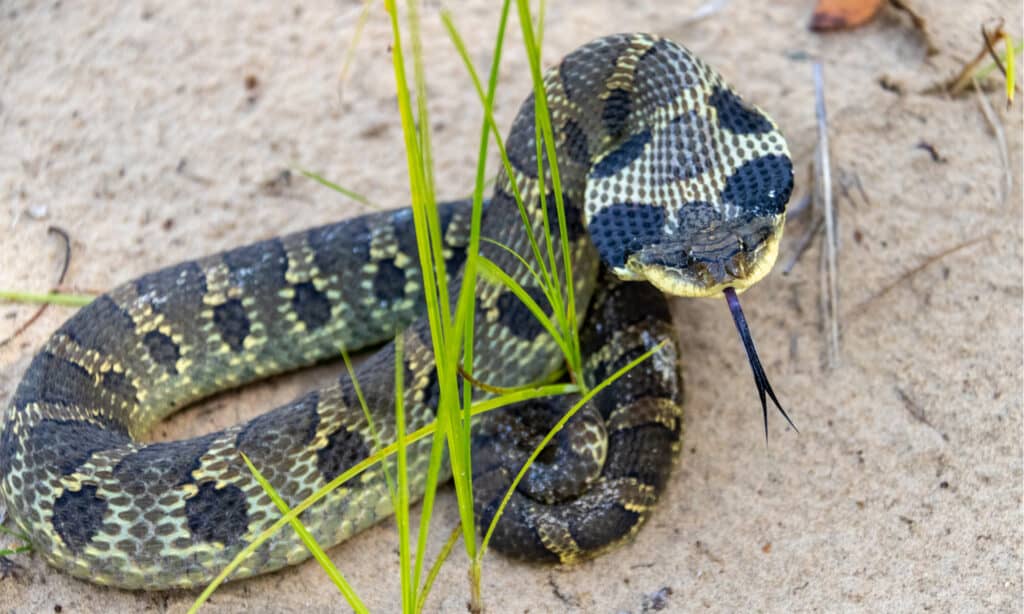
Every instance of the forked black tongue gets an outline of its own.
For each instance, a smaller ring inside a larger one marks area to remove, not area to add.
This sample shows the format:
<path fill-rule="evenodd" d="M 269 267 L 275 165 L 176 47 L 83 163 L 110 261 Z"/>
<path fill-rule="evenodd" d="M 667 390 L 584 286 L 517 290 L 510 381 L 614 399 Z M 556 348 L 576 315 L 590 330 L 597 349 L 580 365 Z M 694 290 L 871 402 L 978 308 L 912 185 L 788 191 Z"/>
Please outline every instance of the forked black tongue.
<path fill-rule="evenodd" d="M 731 287 L 726 287 L 724 293 L 726 298 L 737 329 L 744 346 L 750 364 L 762 407 L 766 442 L 768 438 L 767 407 L 766 395 L 771 399 L 778 410 L 794 430 L 799 432 L 781 405 L 772 389 L 770 383 L 758 357 L 757 351 L 735 290 Z"/>

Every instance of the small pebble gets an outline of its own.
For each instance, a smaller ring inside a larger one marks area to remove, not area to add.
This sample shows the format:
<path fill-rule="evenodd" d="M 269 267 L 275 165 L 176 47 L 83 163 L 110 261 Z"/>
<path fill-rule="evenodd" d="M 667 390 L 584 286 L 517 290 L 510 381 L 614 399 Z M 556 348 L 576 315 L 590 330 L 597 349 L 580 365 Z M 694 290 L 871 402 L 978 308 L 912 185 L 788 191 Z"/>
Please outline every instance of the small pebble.
<path fill-rule="evenodd" d="M 39 220 L 45 218 L 48 214 L 48 209 L 47 205 L 43 204 L 35 204 L 37 205 L 32 205 L 27 208 L 26 212 L 29 217 L 35 220 Z"/>

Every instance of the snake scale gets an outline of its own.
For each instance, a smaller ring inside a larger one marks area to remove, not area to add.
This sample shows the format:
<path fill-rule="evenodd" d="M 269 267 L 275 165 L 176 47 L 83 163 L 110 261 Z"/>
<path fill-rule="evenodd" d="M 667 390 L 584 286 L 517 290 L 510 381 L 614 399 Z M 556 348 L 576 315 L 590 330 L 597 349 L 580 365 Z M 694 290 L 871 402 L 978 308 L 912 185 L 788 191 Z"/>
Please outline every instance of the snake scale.
<path fill-rule="evenodd" d="M 182 263 L 139 277 L 97 298 L 62 325 L 33 359 L 6 412 L 0 436 L 0 492 L 14 520 L 48 562 L 82 579 L 132 589 L 202 586 L 279 515 L 238 456 L 247 454 L 290 506 L 298 502 L 394 438 L 395 345 L 389 342 L 355 370 L 380 436 L 375 440 L 348 376 L 245 423 L 189 440 L 144 444 L 143 436 L 159 420 L 200 398 L 268 376 L 402 336 L 405 404 L 410 431 L 432 421 L 440 393 L 428 325 L 421 313 L 423 293 L 412 218 L 409 209 L 366 215 Z M 666 295 L 731 297 L 762 278 L 774 264 L 793 178 L 786 143 L 771 118 L 743 100 L 706 63 L 671 41 L 643 33 L 606 36 L 578 48 L 545 74 L 566 215 L 570 263 L 555 254 L 559 269 L 572 265 L 587 380 L 592 385 L 664 340 L 665 347 L 592 400 L 544 451 L 514 495 L 491 543 L 500 550 L 521 558 L 569 562 L 594 555 L 630 537 L 643 522 L 665 486 L 682 433 L 682 384 Z M 518 188 L 534 235 L 543 237 L 541 199 L 555 203 L 548 160 L 537 161 L 532 94 L 521 106 L 506 143 L 512 174 L 501 173 L 483 216 L 481 254 L 513 277 L 542 308 L 551 309 L 526 266 L 535 264 L 523 219 L 512 195 Z M 495 386 L 510 387 L 546 378 L 561 369 L 562 355 L 551 337 L 509 288 L 483 278 L 477 282 L 474 377 Z M 474 425 L 473 466 L 476 510 L 485 524 L 528 453 L 567 408 L 572 399 L 543 399 L 485 415 Z M 305 511 L 303 522 L 322 545 L 336 544 L 392 512 L 383 470 L 376 465 Z M 439 206 L 447 269 L 458 289 L 469 238 L 471 204 L 460 200 Z M 309 554 L 293 531 L 283 530 L 258 549 L 230 578 L 263 573 L 304 560 Z M 421 493 L 431 445 L 428 438 L 408 449 L 411 490 Z"/>

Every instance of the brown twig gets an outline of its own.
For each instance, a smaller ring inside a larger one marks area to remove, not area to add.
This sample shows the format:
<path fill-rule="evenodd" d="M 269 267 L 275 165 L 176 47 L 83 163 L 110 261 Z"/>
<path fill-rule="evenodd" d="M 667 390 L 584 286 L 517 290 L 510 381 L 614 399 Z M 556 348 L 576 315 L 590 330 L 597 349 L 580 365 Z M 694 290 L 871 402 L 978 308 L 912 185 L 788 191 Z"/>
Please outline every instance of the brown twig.
<path fill-rule="evenodd" d="M 67 232 L 61 228 L 56 226 L 50 226 L 47 230 L 48 234 L 59 237 L 62 241 L 64 249 L 63 252 L 64 255 L 60 273 L 56 284 L 51 288 L 50 292 L 56 292 L 61 285 L 63 283 L 71 261 L 71 243 L 70 238 Z M 21 325 L 8 337 L 0 341 L 0 348 L 4 347 L 20 335 L 39 319 L 49 306 L 49 304 L 44 303 L 34 312 L 32 316 Z"/>
<path fill-rule="evenodd" d="M 956 76 L 946 82 L 928 89 L 928 91 L 937 91 L 946 90 L 951 95 L 955 96 L 963 92 L 975 79 L 978 67 L 987 55 L 991 55 L 1002 75 L 1006 78 L 1006 70 L 1004 64 L 995 51 L 994 44 L 998 39 L 1008 37 L 1003 28 L 1004 22 L 1000 17 L 994 31 L 990 33 L 982 23 L 981 30 L 983 41 L 983 46 L 972 59 L 965 63 Z"/>
<path fill-rule="evenodd" d="M 59 287 L 64 281 L 71 262 L 71 242 L 68 232 L 57 226 L 49 226 L 47 230 L 48 234 L 57 236 L 62 240 L 64 249 L 64 257 L 62 267 L 55 287 Z"/>
<path fill-rule="evenodd" d="M 998 24 L 994 33 L 990 34 L 986 29 L 984 24 L 981 25 L 981 32 L 986 50 L 993 60 L 1001 73 L 1005 79 L 1007 75 L 1006 69 L 994 48 L 993 42 L 1007 36 L 1003 28 L 1005 22 L 1002 17 L 997 20 Z"/>
<path fill-rule="evenodd" d="M 489 393 L 496 394 L 505 394 L 509 392 L 508 389 L 492 385 L 477 379 L 473 376 L 460 364 L 457 366 L 457 370 L 460 375 L 474 387 Z"/>

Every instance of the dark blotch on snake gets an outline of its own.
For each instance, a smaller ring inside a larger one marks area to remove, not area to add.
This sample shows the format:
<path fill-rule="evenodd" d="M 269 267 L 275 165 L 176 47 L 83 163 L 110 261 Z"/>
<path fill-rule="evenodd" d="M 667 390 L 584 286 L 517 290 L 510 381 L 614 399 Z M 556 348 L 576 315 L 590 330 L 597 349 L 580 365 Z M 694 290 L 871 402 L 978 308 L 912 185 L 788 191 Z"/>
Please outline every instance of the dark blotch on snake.
<path fill-rule="evenodd" d="M 618 35 L 606 37 L 599 45 L 587 45 L 567 54 L 558 67 L 560 79 L 567 97 L 576 104 L 586 108 L 593 104 L 593 96 L 595 89 L 601 88 L 615 69 L 618 58 L 630 43 L 629 36 Z"/>
<path fill-rule="evenodd" d="M 405 296 L 404 288 L 406 281 L 405 272 L 395 264 L 393 258 L 377 262 L 377 270 L 373 280 L 373 290 L 374 296 L 377 300 L 390 306 Z"/>
<path fill-rule="evenodd" d="M 156 330 L 147 333 L 143 338 L 143 342 L 147 349 L 151 358 L 158 364 L 164 368 L 168 373 L 177 374 L 177 362 L 180 357 L 180 348 L 168 335 Z"/>
<path fill-rule="evenodd" d="M 533 313 L 513 292 L 505 290 L 498 298 L 496 302 L 496 307 L 498 311 L 498 323 L 507 328 L 512 335 L 524 340 L 531 341 L 544 332 L 544 328 Z M 523 288 L 545 314 L 550 314 L 550 306 L 547 298 L 541 289 L 531 286 L 527 286 Z"/>
<path fill-rule="evenodd" d="M 331 306 L 326 294 L 320 292 L 312 282 L 302 282 L 294 286 L 294 296 L 292 300 L 292 308 L 300 320 L 304 322 L 308 330 L 318 329 L 328 322 L 331 316 Z"/>
<path fill-rule="evenodd" d="M 288 404 L 255 418 L 245 425 L 236 438 L 236 448 L 246 454 L 269 481 L 270 479 L 278 489 L 280 484 L 275 478 L 283 479 L 288 476 L 278 476 L 276 472 L 285 470 L 290 466 L 289 459 L 297 457 L 315 437 L 320 420 L 317 408 L 319 401 L 319 391 L 313 391 Z"/>
<path fill-rule="evenodd" d="M 568 155 L 569 159 L 581 166 L 590 166 L 588 139 L 585 132 L 575 120 L 570 119 L 565 122 L 563 129 L 565 135 L 564 148 Z"/>
<path fill-rule="evenodd" d="M 126 344 L 133 343 L 136 336 L 135 326 L 131 316 L 108 296 L 104 295 L 97 298 L 62 325 L 57 334 L 63 334 L 83 348 L 95 350 L 105 355 L 118 355 Z"/>
<path fill-rule="evenodd" d="M 29 403 L 38 402 L 69 407 L 83 407 L 91 409 L 107 406 L 103 399 L 103 391 L 84 367 L 44 350 L 34 357 L 15 393 L 11 404 L 20 411 Z"/>
<path fill-rule="evenodd" d="M 717 86 L 709 99 L 709 103 L 716 109 L 719 123 L 728 130 L 736 134 L 759 134 L 771 131 L 772 127 L 771 123 L 762 113 L 746 104 L 731 90 Z"/>
<path fill-rule="evenodd" d="M 113 394 L 119 397 L 122 401 L 133 404 L 137 404 L 137 390 L 130 380 L 124 373 L 110 370 L 103 373 L 101 383 L 104 388 Z"/>
<path fill-rule="evenodd" d="M 586 321 L 603 322 L 615 322 L 623 328 L 643 322 L 656 323 L 671 322 L 671 313 L 664 295 L 651 284 L 644 282 L 619 282 L 614 285 L 601 305 L 593 305 Z M 581 333 L 581 341 L 585 356 L 596 354 L 601 346 L 607 342 L 607 337 L 602 335 L 599 327 L 589 327 Z M 585 333 L 591 333 L 588 339 L 584 339 Z"/>
<path fill-rule="evenodd" d="M 121 485 L 123 491 L 135 497 L 137 507 L 147 509 L 156 504 L 157 500 L 175 488 L 194 482 L 193 472 L 200 468 L 203 455 L 207 452 L 216 434 L 212 434 L 192 439 L 146 445 L 138 451 L 123 458 L 113 469 L 113 475 Z"/>
<path fill-rule="evenodd" d="M 229 270 L 232 283 L 235 287 L 246 288 L 260 286 L 262 292 L 286 286 L 286 274 L 288 263 L 285 248 L 280 239 L 275 238 L 262 241 L 225 252 L 221 257 Z"/>
<path fill-rule="evenodd" d="M 648 128 L 641 132 L 633 135 L 618 147 L 603 158 L 596 164 L 591 172 L 591 178 L 601 178 L 615 175 L 634 161 L 642 154 L 646 145 L 650 142 L 652 134 Z"/>
<path fill-rule="evenodd" d="M 370 231 L 365 219 L 357 218 L 338 223 L 323 226 L 307 231 L 306 239 L 308 244 L 313 251 L 314 261 L 322 276 L 339 275 L 346 271 L 358 271 L 359 266 L 369 261 Z"/>
<path fill-rule="evenodd" d="M 97 485 L 84 484 L 79 491 L 66 490 L 54 503 L 52 523 L 55 530 L 70 550 L 76 553 L 80 553 L 101 528 L 104 514 L 107 508 L 107 502 L 97 496 Z"/>
<path fill-rule="evenodd" d="M 236 486 L 230 484 L 218 489 L 213 481 L 201 483 L 196 495 L 185 501 L 185 512 L 189 528 L 194 537 L 204 542 L 219 542 L 227 546 L 233 545 L 244 535 L 248 528 L 248 513 L 245 493 Z"/>
<path fill-rule="evenodd" d="M 32 464 L 43 467 L 56 467 L 61 475 L 71 475 L 95 453 L 125 445 L 129 440 L 123 428 L 115 424 L 98 425 L 87 421 L 44 419 L 32 428 L 30 436 L 26 440 L 25 458 Z"/>
<path fill-rule="evenodd" d="M 599 210 L 590 223 L 589 229 L 592 241 L 605 263 L 614 266 L 622 266 L 631 254 L 645 247 L 659 243 L 662 238 L 665 216 L 664 208 L 657 206 L 639 203 L 618 203 Z"/>
<path fill-rule="evenodd" d="M 251 323 L 244 307 L 239 299 L 231 299 L 213 309 L 213 321 L 222 339 L 233 351 L 238 352 L 244 349 L 244 340 L 250 334 Z"/>
<path fill-rule="evenodd" d="M 664 459 L 673 456 L 672 447 L 679 438 L 678 428 L 674 431 L 660 424 L 649 423 L 631 428 L 618 430 L 609 434 L 609 452 L 605 462 L 604 474 L 608 479 L 625 478 L 633 478 L 644 484 L 655 488 L 656 493 L 661 493 L 671 472 L 671 465 L 666 466 Z"/>
<path fill-rule="evenodd" d="M 317 467 L 326 481 L 332 480 L 370 455 L 370 450 L 363 438 L 359 433 L 347 430 L 343 425 L 338 430 L 331 434 L 325 447 L 317 451 Z"/>
<path fill-rule="evenodd" d="M 629 534 L 640 519 L 640 515 L 625 508 L 617 502 L 606 501 L 594 506 L 586 506 L 584 515 L 573 508 L 573 513 L 567 514 L 568 528 L 573 539 L 579 547 L 585 550 L 596 549 L 606 545 L 615 539 Z"/>
<path fill-rule="evenodd" d="M 176 314 L 193 312 L 201 307 L 203 298 L 207 291 L 205 273 L 196 261 L 188 261 L 145 275 L 134 281 L 137 295 L 158 313 Z"/>
<path fill-rule="evenodd" d="M 630 92 L 620 89 L 614 89 L 609 92 L 605 101 L 601 116 L 606 132 L 614 139 L 619 137 L 625 132 L 627 120 L 632 110 L 633 96 Z"/>
<path fill-rule="evenodd" d="M 770 154 L 745 162 L 728 178 L 722 194 L 723 201 L 732 204 L 753 215 L 777 215 L 783 213 L 793 188 L 793 167 L 789 157 Z"/>

